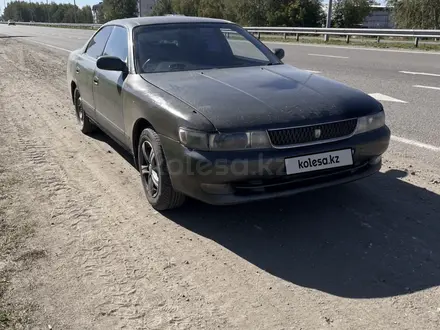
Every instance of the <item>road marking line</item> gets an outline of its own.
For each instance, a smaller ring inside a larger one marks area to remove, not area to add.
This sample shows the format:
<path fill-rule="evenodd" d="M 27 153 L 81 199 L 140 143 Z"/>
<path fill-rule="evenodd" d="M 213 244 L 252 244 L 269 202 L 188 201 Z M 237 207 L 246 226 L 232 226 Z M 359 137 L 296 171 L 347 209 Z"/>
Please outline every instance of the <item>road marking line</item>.
<path fill-rule="evenodd" d="M 408 103 L 408 102 L 391 97 L 380 93 L 371 93 L 369 95 L 379 101 L 384 101 L 400 103 L 404 103 L 404 104 Z"/>
<path fill-rule="evenodd" d="M 307 54 L 310 56 L 326 57 L 332 58 L 347 59 L 350 57 L 340 56 L 331 55 L 319 54 Z"/>
<path fill-rule="evenodd" d="M 401 73 L 413 75 L 424 75 L 429 76 L 440 77 L 440 74 L 429 73 L 421 72 L 402 71 L 398 71 Z"/>
<path fill-rule="evenodd" d="M 420 88 L 429 89 L 436 90 L 440 90 L 440 87 L 427 86 L 421 85 L 413 85 L 413 87 Z"/>
<path fill-rule="evenodd" d="M 25 41 L 28 41 L 39 44 L 44 46 L 49 47 L 60 50 L 70 53 L 73 51 L 67 49 L 51 45 L 28 39 Z"/>
<path fill-rule="evenodd" d="M 408 139 L 396 136 L 392 135 L 394 136 L 391 136 L 391 139 L 398 142 L 415 146 L 426 149 L 437 152 L 440 152 L 440 147 L 438 147 L 431 145 Z"/>
<path fill-rule="evenodd" d="M 319 74 L 322 72 L 320 71 L 308 70 L 304 70 L 310 73 Z"/>

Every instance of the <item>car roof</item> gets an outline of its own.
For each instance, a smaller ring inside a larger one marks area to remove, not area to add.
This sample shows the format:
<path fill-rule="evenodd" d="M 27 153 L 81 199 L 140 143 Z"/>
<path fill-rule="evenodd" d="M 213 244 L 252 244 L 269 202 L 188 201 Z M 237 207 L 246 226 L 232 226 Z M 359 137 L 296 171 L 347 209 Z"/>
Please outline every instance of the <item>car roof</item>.
<path fill-rule="evenodd" d="M 232 23 L 226 20 L 209 18 L 199 17 L 194 17 L 178 15 L 170 15 L 166 16 L 159 16 L 139 17 L 122 19 L 110 21 L 104 25 L 121 25 L 125 26 L 129 28 L 133 28 L 137 26 L 146 25 L 167 24 L 190 23 Z"/>

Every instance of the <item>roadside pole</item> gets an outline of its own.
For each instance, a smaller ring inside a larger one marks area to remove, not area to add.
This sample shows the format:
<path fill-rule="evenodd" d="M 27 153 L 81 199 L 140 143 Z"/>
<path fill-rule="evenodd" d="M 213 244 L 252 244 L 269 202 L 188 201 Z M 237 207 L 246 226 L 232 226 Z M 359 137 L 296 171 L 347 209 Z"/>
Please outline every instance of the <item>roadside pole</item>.
<path fill-rule="evenodd" d="M 331 28 L 331 24 L 332 8 L 332 0 L 329 0 L 328 6 L 327 19 L 326 26 L 327 28 Z M 324 36 L 324 40 L 326 43 L 329 39 L 329 35 L 325 34 Z"/>
<path fill-rule="evenodd" d="M 76 0 L 73 0 L 74 6 L 74 23 L 77 23 L 77 19 L 76 6 Z"/>
<path fill-rule="evenodd" d="M 50 23 L 50 11 L 49 4 L 48 0 L 46 0 L 47 14 L 48 19 L 48 23 Z"/>

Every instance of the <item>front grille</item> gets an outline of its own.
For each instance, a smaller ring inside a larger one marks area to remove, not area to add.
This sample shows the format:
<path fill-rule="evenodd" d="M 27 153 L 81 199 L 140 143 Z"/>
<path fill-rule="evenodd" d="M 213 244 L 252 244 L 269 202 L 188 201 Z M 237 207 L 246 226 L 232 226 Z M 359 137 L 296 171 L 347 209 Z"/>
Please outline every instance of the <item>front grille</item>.
<path fill-rule="evenodd" d="M 349 136 L 354 133 L 357 123 L 357 118 L 348 120 L 324 124 L 315 125 L 300 127 L 275 130 L 269 130 L 268 133 L 272 144 L 277 147 L 287 146 L 300 144 L 304 144 L 322 141 L 341 138 Z"/>

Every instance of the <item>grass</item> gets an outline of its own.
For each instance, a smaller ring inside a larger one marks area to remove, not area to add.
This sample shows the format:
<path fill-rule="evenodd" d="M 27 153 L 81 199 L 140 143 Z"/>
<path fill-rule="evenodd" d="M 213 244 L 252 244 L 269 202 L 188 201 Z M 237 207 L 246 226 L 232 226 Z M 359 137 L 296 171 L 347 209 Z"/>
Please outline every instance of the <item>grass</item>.
<path fill-rule="evenodd" d="M 4 298 L 5 293 L 9 284 L 9 271 L 7 270 L 3 270 L 1 271 L 0 272 L 0 328 L 1 330 L 9 328 L 11 324 L 13 317 L 13 312 L 4 308 L 5 304 L 1 304 Z"/>
<path fill-rule="evenodd" d="M 9 326 L 11 321 L 11 317 L 9 312 L 4 311 L 0 310 L 0 329 L 7 329 Z"/>

